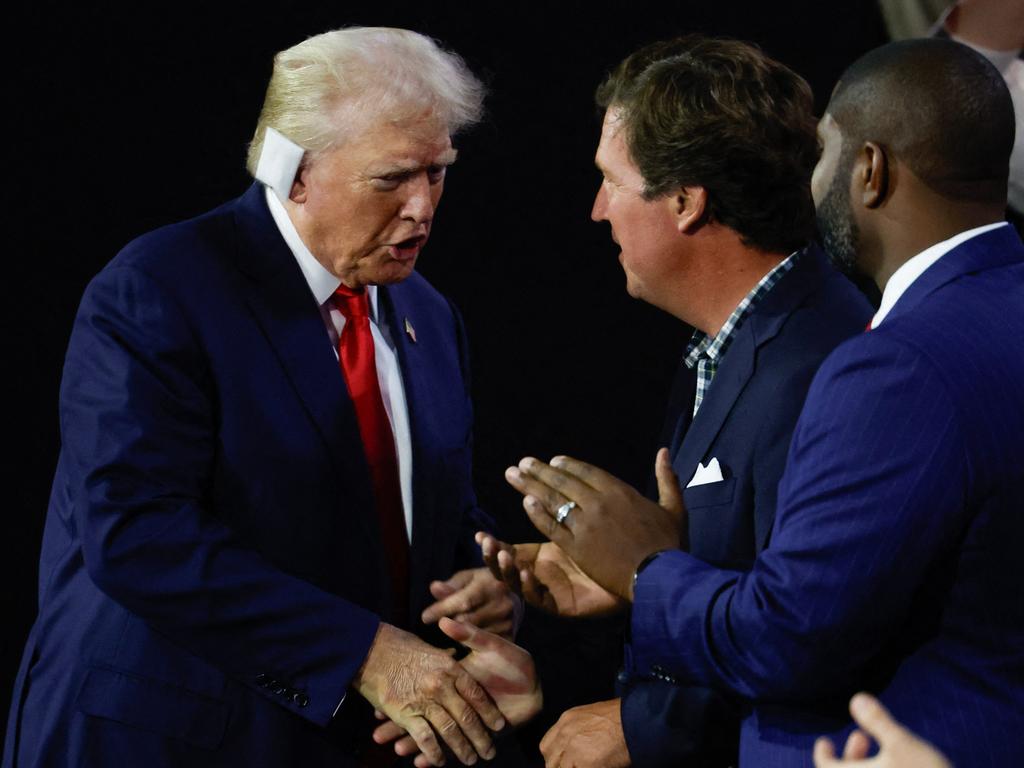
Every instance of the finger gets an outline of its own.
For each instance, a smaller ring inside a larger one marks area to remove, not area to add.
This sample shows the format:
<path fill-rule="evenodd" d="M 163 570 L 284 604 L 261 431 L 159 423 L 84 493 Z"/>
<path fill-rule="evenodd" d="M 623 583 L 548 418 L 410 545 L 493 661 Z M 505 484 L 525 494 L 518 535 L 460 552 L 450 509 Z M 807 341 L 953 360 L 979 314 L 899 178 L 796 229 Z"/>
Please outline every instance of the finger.
<path fill-rule="evenodd" d="M 384 744 L 406 736 L 406 730 L 390 720 L 375 728 L 372 734 L 373 740 L 378 744 Z"/>
<path fill-rule="evenodd" d="M 543 504 L 534 497 L 529 495 L 524 497 L 523 506 L 531 522 L 540 532 L 548 536 L 550 540 L 556 543 L 571 557 L 574 552 L 573 537 L 570 524 L 571 517 L 564 522 L 568 524 L 558 524 L 554 517 Z"/>
<path fill-rule="evenodd" d="M 478 737 L 484 728 L 477 717 L 475 727 L 468 712 L 473 712 L 453 691 L 443 690 L 437 696 L 437 700 L 427 704 L 423 713 L 429 723 L 463 765 L 471 765 L 475 763 L 479 753 L 466 732 L 475 730 Z"/>
<path fill-rule="evenodd" d="M 429 768 L 432 764 L 424 755 L 420 754 L 415 757 L 413 764 L 416 768 Z"/>
<path fill-rule="evenodd" d="M 475 574 L 475 569 L 467 569 L 455 573 L 446 580 L 435 580 L 429 585 L 429 589 L 432 595 L 437 599 L 442 599 L 450 595 L 463 588 L 472 582 Z"/>
<path fill-rule="evenodd" d="M 834 746 L 828 738 L 824 737 L 819 737 L 814 744 L 813 757 L 815 768 L 832 768 L 840 765 L 839 761 L 835 759 L 835 753 Z"/>
<path fill-rule="evenodd" d="M 455 593 L 457 589 L 451 586 L 446 582 L 438 581 L 430 582 L 429 589 L 432 596 L 437 600 L 443 599 Z"/>
<path fill-rule="evenodd" d="M 514 627 L 512 620 L 508 619 L 488 622 L 480 624 L 480 629 L 496 635 L 504 639 L 512 640 L 514 635 L 513 631 Z M 467 619 L 456 617 L 459 621 L 467 621 Z"/>
<path fill-rule="evenodd" d="M 453 618 L 458 621 L 468 623 L 490 632 L 495 632 L 492 626 L 508 621 L 512 614 L 513 607 L 511 598 L 503 594 L 489 600 L 472 611 L 454 615 Z"/>
<path fill-rule="evenodd" d="M 668 449 L 662 447 L 657 454 L 655 464 L 655 471 L 659 495 L 659 505 L 665 510 L 670 512 L 678 518 L 683 515 L 683 501 L 678 477 L 672 467 Z"/>
<path fill-rule="evenodd" d="M 469 739 L 476 754 L 485 759 L 490 759 L 496 754 L 491 735 L 491 730 L 497 731 L 504 727 L 505 721 L 497 707 L 484 690 L 464 669 L 460 668 L 460 672 L 455 679 L 454 691 L 443 700 L 445 707 L 457 722 L 461 731 Z M 492 728 L 485 727 L 484 722 L 488 723 Z"/>
<path fill-rule="evenodd" d="M 546 732 L 539 745 L 539 750 L 544 757 L 546 766 L 558 766 L 563 750 L 559 737 L 564 725 L 564 712 L 557 722 Z"/>
<path fill-rule="evenodd" d="M 407 756 L 419 753 L 418 747 L 414 739 L 407 735 L 397 741 L 396 741 L 393 748 L 396 754 L 402 756 Z"/>
<path fill-rule="evenodd" d="M 861 730 L 855 729 L 850 734 L 844 747 L 843 756 L 844 761 L 862 760 L 867 757 L 871 744 L 869 737 Z"/>
<path fill-rule="evenodd" d="M 388 719 L 388 716 L 380 710 L 376 709 L 374 711 L 374 715 L 376 719 L 383 721 Z"/>
<path fill-rule="evenodd" d="M 506 470 L 506 480 L 522 494 L 526 497 L 533 497 L 545 506 L 550 515 L 553 519 L 556 510 L 571 499 L 550 484 L 517 467 L 513 467 Z M 565 523 L 572 524 L 571 517 Z M 561 477 L 568 477 L 563 475 L 557 475 Z"/>
<path fill-rule="evenodd" d="M 426 608 L 421 614 L 421 618 L 424 623 L 434 623 L 444 616 L 450 616 L 471 611 L 476 607 L 479 595 L 479 590 L 477 586 L 471 585 L 460 590 L 443 600 L 434 603 Z"/>
<path fill-rule="evenodd" d="M 477 627 L 467 623 L 445 618 L 440 621 L 439 627 L 447 636 L 471 650 L 475 651 L 498 650 L 507 642 L 489 632 L 481 630 Z M 505 725 L 501 724 L 492 730 L 498 730 Z"/>
<path fill-rule="evenodd" d="M 523 472 L 542 482 L 549 487 L 557 491 L 563 496 L 575 501 L 585 507 L 587 502 L 595 498 L 595 488 L 575 475 L 562 468 L 565 463 L 575 461 L 564 457 L 557 457 L 553 460 L 559 463 L 558 467 L 550 465 L 531 457 L 527 457 L 520 461 L 518 468 Z M 610 481 L 604 485 L 610 485 L 611 481 L 622 486 L 623 482 L 607 474 Z M 581 462 L 575 462 L 572 466 L 590 467 Z M 595 468 L 590 468 L 596 472 L 601 472 Z"/>
<path fill-rule="evenodd" d="M 502 578 L 501 572 L 498 563 L 498 558 L 503 548 L 503 543 L 486 533 L 480 532 L 476 536 L 477 543 L 480 545 L 481 551 L 485 564 L 496 578 Z"/>
<path fill-rule="evenodd" d="M 433 730 L 425 719 L 420 716 L 411 717 L 406 726 L 409 735 L 414 740 L 416 745 L 432 766 L 444 766 L 445 760 L 443 752 Z"/>
<path fill-rule="evenodd" d="M 511 590 L 517 594 L 521 593 L 521 580 L 514 556 L 514 552 L 506 551 L 501 551 L 497 553 L 497 562 L 499 577 Z"/>
<path fill-rule="evenodd" d="M 883 747 L 908 735 L 908 731 L 898 723 L 875 697 L 865 693 L 858 693 L 851 698 L 850 707 L 851 715 L 860 727 L 869 734 Z"/>
<path fill-rule="evenodd" d="M 591 489 L 603 492 L 620 485 L 625 485 L 624 481 L 609 473 L 595 466 L 567 456 L 555 456 L 549 464 L 559 472 L 571 476 L 574 480 Z"/>

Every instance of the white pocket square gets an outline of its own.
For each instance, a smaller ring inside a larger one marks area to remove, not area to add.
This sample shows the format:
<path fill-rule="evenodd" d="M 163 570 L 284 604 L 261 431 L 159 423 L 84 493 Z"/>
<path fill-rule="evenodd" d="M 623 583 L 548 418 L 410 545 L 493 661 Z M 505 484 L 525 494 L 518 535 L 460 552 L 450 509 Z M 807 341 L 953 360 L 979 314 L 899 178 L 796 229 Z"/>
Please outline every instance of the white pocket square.
<path fill-rule="evenodd" d="M 686 487 L 688 488 L 705 484 L 719 482 L 724 479 L 721 470 L 719 462 L 717 458 L 711 458 L 706 466 L 699 462 L 693 476 L 688 483 Z"/>

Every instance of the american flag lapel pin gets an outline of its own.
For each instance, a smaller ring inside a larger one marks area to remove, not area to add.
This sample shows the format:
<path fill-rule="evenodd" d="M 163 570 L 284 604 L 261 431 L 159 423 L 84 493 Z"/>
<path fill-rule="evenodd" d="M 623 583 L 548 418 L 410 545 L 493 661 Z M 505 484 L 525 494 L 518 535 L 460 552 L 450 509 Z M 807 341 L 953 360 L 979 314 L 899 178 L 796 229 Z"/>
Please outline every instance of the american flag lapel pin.
<path fill-rule="evenodd" d="M 404 330 L 414 343 L 418 342 L 417 341 L 416 332 L 407 316 L 404 320 Z"/>

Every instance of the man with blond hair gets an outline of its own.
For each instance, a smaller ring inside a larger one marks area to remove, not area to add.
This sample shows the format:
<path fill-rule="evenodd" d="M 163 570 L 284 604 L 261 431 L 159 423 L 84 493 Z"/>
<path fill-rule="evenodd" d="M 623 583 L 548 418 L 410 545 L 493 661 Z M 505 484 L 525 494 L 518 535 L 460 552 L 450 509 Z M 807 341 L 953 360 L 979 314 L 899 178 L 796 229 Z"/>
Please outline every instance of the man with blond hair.
<path fill-rule="evenodd" d="M 2 765 L 379 765 L 394 761 L 393 752 L 372 750 L 372 708 L 379 709 L 408 731 L 433 765 L 443 763 L 442 743 L 466 764 L 494 756 L 491 733 L 506 725 L 499 706 L 454 658 L 408 631 L 431 600 L 427 584 L 476 563 L 471 533 L 483 524 L 470 483 L 471 413 L 466 381 L 466 344 L 458 312 L 413 269 L 428 237 L 454 151 L 450 137 L 479 118 L 483 88 L 460 59 L 422 35 L 402 30 L 355 28 L 321 34 L 278 54 L 247 164 L 257 181 L 243 196 L 200 217 L 148 233 L 130 244 L 89 284 L 77 315 L 64 369 L 60 407 L 62 442 L 41 553 L 39 607 L 16 684 Z M 479 648 L 501 641 L 443 621 L 447 635 Z M 504 587 L 493 581 L 483 592 L 501 604 Z"/>

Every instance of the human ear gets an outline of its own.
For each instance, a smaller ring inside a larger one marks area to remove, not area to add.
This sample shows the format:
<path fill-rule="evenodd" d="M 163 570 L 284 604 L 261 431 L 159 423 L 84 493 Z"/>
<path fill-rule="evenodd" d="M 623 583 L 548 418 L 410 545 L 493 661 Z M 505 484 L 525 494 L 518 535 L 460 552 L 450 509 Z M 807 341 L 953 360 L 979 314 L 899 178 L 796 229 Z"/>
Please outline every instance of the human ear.
<path fill-rule="evenodd" d="M 302 162 L 290 189 L 289 198 L 293 203 L 304 204 L 307 198 L 307 179 L 309 171 L 309 166 L 304 162 Z"/>
<path fill-rule="evenodd" d="M 669 199 L 669 208 L 675 220 L 676 229 L 682 234 L 691 234 L 704 221 L 707 205 L 707 190 L 700 186 L 680 187 Z"/>
<path fill-rule="evenodd" d="M 864 206 L 868 208 L 877 208 L 884 203 L 888 195 L 890 183 L 890 167 L 888 158 L 884 148 L 873 142 L 866 142 L 861 149 L 860 157 L 857 164 L 856 179 L 858 184 L 861 188 L 861 199 Z"/>

